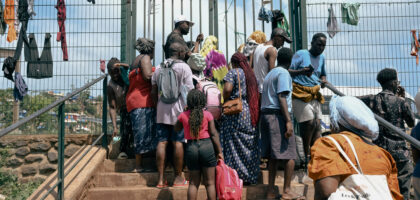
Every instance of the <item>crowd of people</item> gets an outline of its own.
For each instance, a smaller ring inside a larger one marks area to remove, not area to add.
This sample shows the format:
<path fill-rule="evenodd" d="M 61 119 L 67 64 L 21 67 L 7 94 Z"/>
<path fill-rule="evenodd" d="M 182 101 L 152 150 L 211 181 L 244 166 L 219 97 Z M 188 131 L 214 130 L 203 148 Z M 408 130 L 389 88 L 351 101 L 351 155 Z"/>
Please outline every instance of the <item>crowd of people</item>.
<path fill-rule="evenodd" d="M 414 126 L 415 116 L 405 99 L 404 90 L 399 83 L 396 69 L 385 68 L 378 73 L 377 78 L 383 89 L 379 94 L 360 97 L 333 97 L 330 103 L 331 135 L 321 138 L 321 106 L 325 100 L 319 89 L 328 84 L 324 53 L 327 41 L 326 34 L 320 33 L 313 35 L 310 49 L 295 52 L 283 46 L 286 41 L 291 44 L 292 40 L 284 29 L 274 27 L 268 42 L 264 33 L 259 30 L 253 33 L 231 58 L 226 71 L 214 68 L 215 63 L 227 63 L 210 60 L 221 53 L 214 44 L 215 39 L 212 35 L 200 52 L 200 44 L 205 37 L 200 33 L 194 42 L 186 42 L 182 35 L 187 35 L 194 23 L 181 16 L 174 21 L 175 29 L 168 35 L 164 47 L 165 59 L 156 67 L 152 66 L 155 50 L 155 41 L 139 37 L 135 46 L 140 53 L 130 65 L 121 63 L 117 58 L 110 59 L 107 66 L 111 79 L 108 86 L 109 107 L 114 130 L 112 136 L 121 135 L 119 159 L 127 158 L 132 144 L 136 161 L 135 172 L 141 173 L 147 171 L 142 166 L 142 155 L 149 152 L 156 152 L 156 164 L 159 177 L 156 187 L 161 188 L 169 187 L 164 173 L 169 152 L 173 153 L 172 157 L 175 176 L 172 187 L 188 187 L 188 199 L 196 199 L 200 183 L 205 184 L 208 199 L 216 199 L 215 168 L 220 159 L 236 171 L 246 186 L 257 184 L 260 173 L 260 158 L 268 158 L 269 184 L 266 199 L 305 199 L 304 195 L 294 193 L 291 187 L 297 153 L 293 120 L 297 123 L 302 139 L 308 174 L 314 181 L 316 199 L 327 199 L 335 194 L 338 188 L 359 171 L 366 175 L 385 175 L 388 188 L 384 189 L 395 199 L 409 199 L 413 170 L 409 149 L 405 141 L 376 121 L 373 112 L 402 129 Z M 209 97 L 199 83 L 203 81 L 213 81 L 220 92 L 220 104 L 235 101 L 235 113 L 227 112 L 217 107 L 211 111 L 207 105 Z M 279 162 L 284 165 L 284 186 L 280 195 L 275 188 L 275 180 Z M 420 199 L 420 170 L 418 165 L 413 178 L 416 199 Z M 416 125 L 411 134 L 420 140 L 420 126 Z M 190 175 L 188 181 L 183 174 L 184 159 Z M 413 148 L 414 161 L 419 161 L 420 150 Z M 420 110 L 420 94 L 416 98 L 417 110 Z M 117 114 L 120 115 L 120 132 L 117 127 Z"/>

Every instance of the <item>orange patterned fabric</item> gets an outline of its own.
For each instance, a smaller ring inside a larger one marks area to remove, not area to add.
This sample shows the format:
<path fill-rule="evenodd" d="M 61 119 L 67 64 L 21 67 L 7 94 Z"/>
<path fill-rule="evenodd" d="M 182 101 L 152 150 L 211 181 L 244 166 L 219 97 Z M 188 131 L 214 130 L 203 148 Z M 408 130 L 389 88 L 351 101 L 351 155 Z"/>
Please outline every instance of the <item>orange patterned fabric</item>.
<path fill-rule="evenodd" d="M 12 42 L 17 39 L 17 35 L 14 22 L 15 22 L 15 15 L 14 0 L 6 0 L 5 5 L 4 17 L 4 21 L 8 24 L 9 28 L 8 29 L 7 41 L 10 42 Z"/>
<path fill-rule="evenodd" d="M 375 145 L 366 144 L 359 136 L 350 132 L 341 132 L 340 134 L 347 135 L 354 145 L 356 150 L 363 173 L 367 175 L 386 175 L 389 188 L 392 194 L 394 200 L 399 200 L 404 198 L 400 193 L 397 176 L 397 170 L 395 161 L 387 151 Z M 311 160 L 308 166 L 308 170 L 309 176 L 315 181 L 322 178 L 330 176 L 340 176 L 342 181 L 352 174 L 356 174 L 357 173 L 340 154 L 332 141 L 326 138 L 319 138 L 311 148 Z M 357 163 L 354 155 L 349 145 L 345 139 L 337 134 L 332 134 L 331 136 L 340 144 L 353 163 Z"/>

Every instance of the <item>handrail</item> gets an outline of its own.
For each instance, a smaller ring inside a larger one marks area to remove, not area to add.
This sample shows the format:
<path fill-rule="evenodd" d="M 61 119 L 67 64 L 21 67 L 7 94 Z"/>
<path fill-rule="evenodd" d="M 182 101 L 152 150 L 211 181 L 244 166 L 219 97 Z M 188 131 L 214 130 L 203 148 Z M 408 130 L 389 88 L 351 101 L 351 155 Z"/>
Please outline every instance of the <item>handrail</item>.
<path fill-rule="evenodd" d="M 51 104 L 41 109 L 27 117 L 24 118 L 16 123 L 13 124 L 9 126 L 4 129 L 0 130 L 0 138 L 18 128 L 33 119 L 45 113 L 55 107 L 63 103 L 67 100 L 91 86 L 102 80 L 106 77 L 107 77 L 107 74 L 105 74 L 100 77 L 88 83 L 82 87 L 78 89 L 77 89 L 66 96 L 61 98 L 57 100 Z"/>
<path fill-rule="evenodd" d="M 420 141 L 417 140 L 413 137 L 407 134 L 400 129 L 395 126 L 387 121 L 381 117 L 375 114 L 374 115 L 376 120 L 383 126 L 392 131 L 396 133 L 401 137 L 406 140 L 417 149 L 420 149 Z M 334 93 L 340 96 L 345 96 L 345 94 L 341 92 L 331 84 L 329 83 L 327 83 L 324 85 Z"/>
<path fill-rule="evenodd" d="M 90 146 L 79 158 L 70 168 L 64 175 L 64 177 L 68 175 L 73 169 L 81 160 L 96 144 L 105 134 L 103 132 Z M 40 198 L 40 200 L 44 200 L 58 185 L 63 181 L 61 180 L 58 181 Z"/>
<path fill-rule="evenodd" d="M 58 112 L 59 133 L 58 136 L 58 155 L 57 182 L 43 195 L 41 199 L 44 200 L 57 186 L 57 199 L 61 200 L 64 199 L 64 179 L 87 154 L 100 139 L 102 139 L 102 147 L 107 149 L 108 144 L 107 131 L 107 90 L 108 74 L 104 74 L 98 78 L 86 84 L 80 88 L 61 98 L 34 113 L 29 116 L 24 118 L 18 122 L 9 126 L 4 129 L 0 130 L 0 138 L 18 128 L 33 119 L 45 113 L 55 107 L 59 105 Z M 102 133 L 80 157 L 76 161 L 67 171 L 68 172 L 64 173 L 64 151 L 65 147 L 64 143 L 65 131 L 65 120 L 64 122 L 65 114 L 64 109 L 65 101 L 78 94 L 97 83 L 103 79 L 103 100 Z"/>

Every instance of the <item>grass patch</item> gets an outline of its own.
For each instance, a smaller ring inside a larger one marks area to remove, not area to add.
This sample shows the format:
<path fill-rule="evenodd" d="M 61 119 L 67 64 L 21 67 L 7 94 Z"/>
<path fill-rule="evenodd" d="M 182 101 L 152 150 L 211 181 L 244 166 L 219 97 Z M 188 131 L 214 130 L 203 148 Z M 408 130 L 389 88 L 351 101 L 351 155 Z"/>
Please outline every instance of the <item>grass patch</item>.
<path fill-rule="evenodd" d="M 18 177 L 10 172 L 5 170 L 4 170 L 3 166 L 4 167 L 6 163 L 6 159 L 10 156 L 8 152 L 8 149 L 2 149 L 4 148 L 0 149 L 0 194 L 5 195 L 7 200 L 23 200 L 30 196 L 31 195 L 33 191 L 35 191 L 42 182 L 43 181 L 36 181 L 25 183 L 19 183 L 18 181 Z"/>

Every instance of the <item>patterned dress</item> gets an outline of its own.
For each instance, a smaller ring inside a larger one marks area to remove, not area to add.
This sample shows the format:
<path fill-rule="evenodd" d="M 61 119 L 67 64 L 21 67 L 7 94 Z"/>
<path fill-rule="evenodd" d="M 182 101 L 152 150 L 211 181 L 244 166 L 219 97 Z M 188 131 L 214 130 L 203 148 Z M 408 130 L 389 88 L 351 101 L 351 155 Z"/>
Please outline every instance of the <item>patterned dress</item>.
<path fill-rule="evenodd" d="M 243 110 L 241 113 L 234 115 L 222 115 L 221 119 L 220 134 L 221 143 L 226 164 L 236 170 L 239 176 L 245 183 L 256 184 L 258 179 L 259 170 L 259 162 L 258 137 L 256 129 L 252 126 L 250 112 L 246 94 L 246 82 L 245 75 L 242 69 L 239 68 L 238 71 L 235 69 L 230 70 L 224 79 L 225 82 L 229 82 L 233 84 L 233 89 L 230 98 L 227 100 L 231 100 L 239 97 L 239 93 L 237 73 L 239 72 L 239 78 L 241 83 L 241 87 Z"/>

